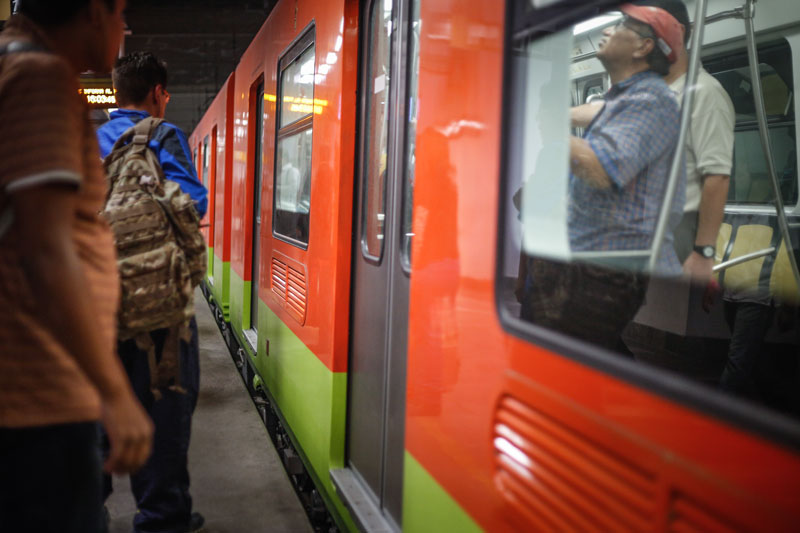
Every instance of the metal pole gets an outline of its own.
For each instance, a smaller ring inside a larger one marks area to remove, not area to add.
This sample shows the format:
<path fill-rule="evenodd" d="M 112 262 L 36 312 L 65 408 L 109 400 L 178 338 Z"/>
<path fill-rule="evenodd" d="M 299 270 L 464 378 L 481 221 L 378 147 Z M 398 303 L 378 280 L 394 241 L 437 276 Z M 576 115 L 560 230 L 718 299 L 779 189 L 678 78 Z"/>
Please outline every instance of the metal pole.
<path fill-rule="evenodd" d="M 688 68 L 686 76 L 681 114 L 681 125 L 675 152 L 670 170 L 667 186 L 655 230 L 651 250 L 651 256 L 648 271 L 653 272 L 660 256 L 660 251 L 666 234 L 671 205 L 672 205 L 684 162 L 683 155 L 689 128 L 691 124 L 691 116 L 694 91 L 692 89 L 696 81 L 700 63 L 700 51 L 702 47 L 706 10 L 707 5 L 706 0 L 697 0 L 695 15 L 695 24 L 692 48 L 690 52 Z"/>
<path fill-rule="evenodd" d="M 712 269 L 713 272 L 718 272 L 743 263 L 765 256 L 770 255 L 776 251 L 776 247 L 770 247 L 765 249 L 740 256 L 734 259 L 715 265 Z"/>
<path fill-rule="evenodd" d="M 780 189 L 775 170 L 763 97 L 762 84 L 760 74 L 755 38 L 754 21 L 754 6 L 755 0 L 746 0 L 744 17 L 748 57 L 749 60 L 754 101 L 761 142 L 775 198 L 775 205 L 778 221 L 782 236 L 787 248 L 787 253 L 794 277 L 800 293 L 800 275 L 792 244 Z"/>

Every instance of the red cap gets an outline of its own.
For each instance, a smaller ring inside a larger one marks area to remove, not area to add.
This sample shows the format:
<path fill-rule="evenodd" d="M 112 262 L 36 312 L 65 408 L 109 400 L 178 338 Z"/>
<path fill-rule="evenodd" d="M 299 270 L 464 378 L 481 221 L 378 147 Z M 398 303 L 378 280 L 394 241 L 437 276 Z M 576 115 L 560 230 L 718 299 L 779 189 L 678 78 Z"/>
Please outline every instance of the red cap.
<path fill-rule="evenodd" d="M 677 50 L 683 46 L 683 29 L 680 23 L 669 13 L 665 10 L 654 6 L 639 6 L 628 3 L 620 6 L 620 11 L 636 20 L 649 25 L 653 30 L 656 36 L 656 44 L 665 55 L 670 63 L 674 63 L 677 58 Z"/>

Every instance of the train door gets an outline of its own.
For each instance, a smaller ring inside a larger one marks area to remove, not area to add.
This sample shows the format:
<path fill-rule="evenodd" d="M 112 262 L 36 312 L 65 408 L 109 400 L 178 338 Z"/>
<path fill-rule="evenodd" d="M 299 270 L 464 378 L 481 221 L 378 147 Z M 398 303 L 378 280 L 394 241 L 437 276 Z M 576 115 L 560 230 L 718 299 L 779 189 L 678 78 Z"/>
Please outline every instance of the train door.
<path fill-rule="evenodd" d="M 363 499 L 348 493 L 347 483 L 337 483 L 357 520 L 367 530 L 399 527 L 401 519 L 404 446 L 405 391 L 411 225 L 411 198 L 413 183 L 413 141 L 415 133 L 418 24 L 410 0 L 373 0 L 365 3 L 362 10 L 362 27 L 366 28 L 362 43 L 358 162 L 356 178 L 356 215 L 353 252 L 353 286 L 351 316 L 352 331 L 350 348 L 346 475 Z M 377 524 L 366 517 L 376 517 L 375 510 L 383 523 Z M 367 509 L 356 503 L 367 500 Z"/>
<path fill-rule="evenodd" d="M 209 198 L 209 207 L 210 211 L 209 222 L 209 237 L 208 241 L 212 249 L 209 255 L 207 268 L 209 281 L 214 284 L 214 256 L 213 249 L 215 245 L 216 207 L 217 175 L 217 127 L 215 124 L 212 128 L 210 147 L 210 185 L 207 186 Z"/>
<path fill-rule="evenodd" d="M 250 107 L 254 112 L 251 118 L 254 122 L 254 173 L 252 245 L 251 271 L 250 314 L 250 322 L 245 329 L 244 333 L 254 352 L 257 346 L 259 275 L 260 242 L 261 228 L 261 203 L 262 181 L 263 135 L 263 111 L 264 89 L 263 80 L 254 89 L 254 106 Z"/>

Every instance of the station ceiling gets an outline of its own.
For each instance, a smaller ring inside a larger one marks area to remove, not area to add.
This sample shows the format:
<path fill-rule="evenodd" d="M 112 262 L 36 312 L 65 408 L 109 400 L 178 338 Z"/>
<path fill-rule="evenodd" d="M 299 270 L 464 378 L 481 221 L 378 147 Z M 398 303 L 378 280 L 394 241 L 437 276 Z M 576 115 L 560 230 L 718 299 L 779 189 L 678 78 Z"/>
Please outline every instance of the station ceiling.
<path fill-rule="evenodd" d="M 180 126 L 188 135 L 192 131 L 274 6 L 278 0 L 128 0 L 126 19 L 130 33 L 125 37 L 124 46 L 126 52 L 139 51 L 150 51 L 167 62 L 169 77 L 168 87 L 171 97 L 166 113 L 166 119 Z"/>

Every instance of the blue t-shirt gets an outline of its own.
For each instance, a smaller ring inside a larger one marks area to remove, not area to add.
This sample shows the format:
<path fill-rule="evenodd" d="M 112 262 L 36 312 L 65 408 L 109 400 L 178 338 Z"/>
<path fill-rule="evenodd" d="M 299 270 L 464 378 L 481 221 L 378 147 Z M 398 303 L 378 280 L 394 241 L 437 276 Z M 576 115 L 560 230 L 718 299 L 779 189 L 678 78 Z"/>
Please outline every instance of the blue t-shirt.
<path fill-rule="evenodd" d="M 650 248 L 668 180 L 670 168 L 677 144 L 680 125 L 680 111 L 678 103 L 661 77 L 652 70 L 636 74 L 609 89 L 604 107 L 587 129 L 584 136 L 613 184 L 608 190 L 598 188 L 572 174 L 569 179 L 570 189 L 568 219 L 570 244 L 573 251 L 646 250 Z M 655 271 L 664 275 L 680 274 L 681 267 L 673 246 L 674 232 L 683 214 L 686 180 L 684 167 L 670 209 L 668 227 Z"/>
<path fill-rule="evenodd" d="M 188 193 L 194 202 L 200 218 L 204 216 L 207 210 L 207 190 L 199 180 L 195 169 L 191 161 L 191 153 L 186 136 L 177 126 L 164 121 L 156 130 L 150 141 L 149 146 L 157 156 L 164 172 L 165 178 L 177 182 L 183 192 Z M 111 151 L 116 140 L 128 129 L 141 120 L 150 116 L 146 111 L 119 109 L 110 113 L 110 120 L 101 126 L 97 131 L 101 157 L 105 158 Z"/>

